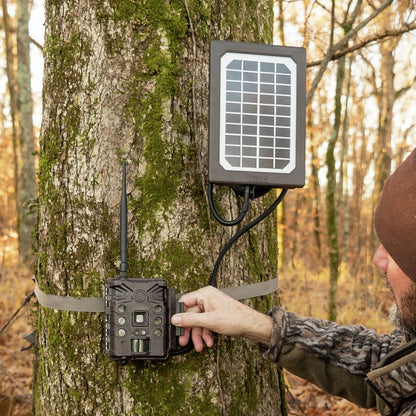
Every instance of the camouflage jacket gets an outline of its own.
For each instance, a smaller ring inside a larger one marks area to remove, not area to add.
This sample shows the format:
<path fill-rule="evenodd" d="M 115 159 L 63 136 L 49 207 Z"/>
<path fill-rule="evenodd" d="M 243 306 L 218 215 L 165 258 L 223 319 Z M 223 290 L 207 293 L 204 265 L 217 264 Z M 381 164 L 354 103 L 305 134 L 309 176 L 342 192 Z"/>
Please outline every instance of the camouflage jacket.
<path fill-rule="evenodd" d="M 315 384 L 331 394 L 343 397 L 365 408 L 377 407 L 381 414 L 387 416 L 399 415 L 404 416 L 416 415 L 416 340 L 408 341 L 402 331 L 396 330 L 390 335 L 379 335 L 375 331 L 360 325 L 342 326 L 333 322 L 312 318 L 304 318 L 276 307 L 269 312 L 274 322 L 270 347 L 263 354 L 265 358 L 274 361 L 294 374 Z"/>

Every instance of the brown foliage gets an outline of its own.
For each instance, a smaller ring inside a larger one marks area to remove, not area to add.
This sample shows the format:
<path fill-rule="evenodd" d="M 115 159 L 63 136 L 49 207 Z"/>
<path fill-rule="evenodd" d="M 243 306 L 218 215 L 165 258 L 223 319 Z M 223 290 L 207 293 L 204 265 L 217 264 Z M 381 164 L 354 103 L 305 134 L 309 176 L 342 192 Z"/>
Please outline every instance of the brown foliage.
<path fill-rule="evenodd" d="M 32 333 L 30 307 L 26 306 L 0 336 L 0 415 L 15 416 L 28 416 L 32 414 L 32 395 L 31 388 L 33 372 L 32 367 L 33 355 L 31 351 L 20 351 L 27 346 L 26 341 L 19 335 Z M 0 300 L 0 330 L 5 326 L 14 313 L 25 300 L 25 294 L 33 288 L 30 271 L 9 264 L 1 268 L 0 284 L 2 293 Z"/>

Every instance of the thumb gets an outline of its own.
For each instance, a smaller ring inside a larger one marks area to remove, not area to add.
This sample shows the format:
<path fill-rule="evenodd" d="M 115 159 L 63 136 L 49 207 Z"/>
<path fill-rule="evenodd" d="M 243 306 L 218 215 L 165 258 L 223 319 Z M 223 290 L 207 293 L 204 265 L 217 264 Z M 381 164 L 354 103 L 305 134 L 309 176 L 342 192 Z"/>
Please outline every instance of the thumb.
<path fill-rule="evenodd" d="M 183 327 L 204 327 L 205 320 L 203 318 L 204 313 L 180 313 L 182 314 L 177 314 L 173 315 L 171 319 L 171 323 L 176 326 Z"/>
<path fill-rule="evenodd" d="M 171 318 L 171 323 L 176 326 L 182 326 L 182 320 L 183 322 L 182 315 L 183 314 L 174 314 Z"/>

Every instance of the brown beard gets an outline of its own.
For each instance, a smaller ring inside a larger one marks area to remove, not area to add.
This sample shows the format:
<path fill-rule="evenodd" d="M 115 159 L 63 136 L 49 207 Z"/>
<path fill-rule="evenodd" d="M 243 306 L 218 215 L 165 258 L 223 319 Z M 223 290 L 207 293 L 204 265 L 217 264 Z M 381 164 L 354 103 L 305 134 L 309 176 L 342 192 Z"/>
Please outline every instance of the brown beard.
<path fill-rule="evenodd" d="M 399 328 L 403 330 L 409 334 L 413 337 L 416 337 L 416 315 L 415 311 L 416 307 L 416 284 L 412 282 L 412 285 L 403 295 L 400 300 L 401 308 L 399 309 L 396 298 L 395 302 L 390 309 L 390 318 L 393 324 Z M 388 284 L 389 288 L 391 289 L 390 285 Z"/>

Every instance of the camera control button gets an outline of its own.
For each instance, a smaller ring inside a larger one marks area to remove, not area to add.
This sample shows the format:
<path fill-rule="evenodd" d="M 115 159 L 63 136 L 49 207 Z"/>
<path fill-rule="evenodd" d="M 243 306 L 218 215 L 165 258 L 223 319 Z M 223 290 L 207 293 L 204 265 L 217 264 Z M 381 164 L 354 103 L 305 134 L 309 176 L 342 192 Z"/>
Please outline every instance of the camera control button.
<path fill-rule="evenodd" d="M 142 302 L 146 300 L 147 298 L 147 297 L 146 293 L 141 290 L 137 290 L 134 294 L 134 300 L 138 302 Z"/>

